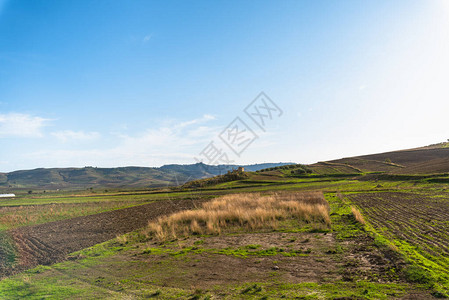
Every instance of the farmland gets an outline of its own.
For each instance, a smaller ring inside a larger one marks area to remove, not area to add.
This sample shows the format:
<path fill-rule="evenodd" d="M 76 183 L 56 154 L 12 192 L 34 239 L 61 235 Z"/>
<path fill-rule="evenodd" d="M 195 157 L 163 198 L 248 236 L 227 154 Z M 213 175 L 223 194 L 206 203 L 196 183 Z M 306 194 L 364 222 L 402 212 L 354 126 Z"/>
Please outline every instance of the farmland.
<path fill-rule="evenodd" d="M 191 235 L 161 242 L 144 229 L 69 255 L 69 261 L 46 267 L 38 267 L 4 280 L 0 284 L 3 296 L 12 298 L 25 295 L 42 296 L 51 294 L 66 297 L 83 295 L 83 289 L 90 288 L 88 296 L 121 298 L 125 294 L 140 298 L 156 295 L 164 298 L 218 297 L 223 298 L 292 297 L 309 296 L 313 298 L 363 295 L 367 290 L 371 298 L 385 298 L 386 294 L 398 296 L 420 292 L 418 288 L 409 284 L 392 271 L 398 268 L 397 262 L 391 259 L 392 254 L 374 246 L 371 237 L 363 231 L 361 225 L 353 220 L 349 209 L 335 194 L 326 194 L 332 229 L 321 225 L 315 226 L 322 221 L 309 221 L 308 225 L 296 218 L 285 219 L 275 226 L 251 228 L 229 227 L 221 234 Z M 304 200 L 303 193 L 288 193 L 290 199 L 297 197 Z"/>
<path fill-rule="evenodd" d="M 0 283 L 0 297 L 5 299 L 34 298 L 99 298 L 222 299 L 276 299 L 280 298 L 331 299 L 432 299 L 448 295 L 448 235 L 449 193 L 444 173 L 397 175 L 333 163 L 310 166 L 312 173 L 294 172 L 294 166 L 277 167 L 258 172 L 247 172 L 244 177 L 231 180 L 205 180 L 182 186 L 159 189 L 62 191 L 53 193 L 21 194 L 15 199 L 2 199 L 0 209 L 1 268 L 4 278 Z"/>
<path fill-rule="evenodd" d="M 424 282 L 432 280 L 445 284 L 446 288 L 449 281 L 449 236 L 448 232 L 449 222 L 449 196 L 444 193 L 377 193 L 375 194 L 365 194 L 349 195 L 349 199 L 361 208 L 376 232 L 390 240 L 392 244 L 408 254 L 409 258 L 421 266 L 425 268 L 428 277 L 415 278 Z"/>

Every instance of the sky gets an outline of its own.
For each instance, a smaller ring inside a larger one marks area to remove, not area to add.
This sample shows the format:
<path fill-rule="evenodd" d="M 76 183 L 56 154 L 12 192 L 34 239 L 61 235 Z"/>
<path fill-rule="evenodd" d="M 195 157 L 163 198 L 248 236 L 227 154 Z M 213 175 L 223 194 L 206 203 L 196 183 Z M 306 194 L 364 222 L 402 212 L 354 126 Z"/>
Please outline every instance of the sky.
<path fill-rule="evenodd" d="M 48 0 L 42 1 L 0 0 L 0 172 L 45 167 L 83 167 L 158 166 L 174 163 L 187 164 L 196 162 L 245 164 L 271 162 L 311 163 L 330 159 L 410 148 L 446 141 L 449 137 L 448 117 L 449 105 L 449 0 L 383 0 L 209 1 L 157 1 Z"/>

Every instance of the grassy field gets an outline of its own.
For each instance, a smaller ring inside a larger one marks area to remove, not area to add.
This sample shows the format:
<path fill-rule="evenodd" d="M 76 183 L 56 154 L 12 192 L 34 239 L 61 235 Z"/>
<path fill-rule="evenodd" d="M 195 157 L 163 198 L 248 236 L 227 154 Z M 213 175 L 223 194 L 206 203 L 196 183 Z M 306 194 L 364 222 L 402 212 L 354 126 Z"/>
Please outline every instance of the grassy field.
<path fill-rule="evenodd" d="M 3 228 L 9 228 L 142 204 L 154 201 L 168 201 L 178 199 L 215 199 L 190 212 L 182 212 L 162 218 L 143 229 L 70 255 L 70 260 L 49 266 L 41 266 L 0 281 L 0 298 L 11 299 L 111 298 L 208 299 L 277 299 L 281 298 L 328 299 L 347 297 L 354 299 L 399 299 L 408 295 L 417 299 L 430 299 L 447 295 L 447 219 L 448 185 L 420 178 L 408 180 L 372 180 L 365 174 L 354 176 L 293 177 L 283 173 L 279 175 L 270 171 L 273 175 L 255 174 L 246 179 L 207 186 L 200 189 L 173 189 L 161 191 L 120 192 L 74 195 L 25 195 L 16 199 L 3 200 L 2 208 L 6 212 L 1 220 Z M 304 217 L 304 199 L 309 199 L 311 194 L 324 207 L 314 213 L 308 206 L 308 218 Z M 51 206 L 55 214 L 48 213 Z"/>
<path fill-rule="evenodd" d="M 0 230 L 3 230 L 25 226 L 39 224 L 93 214 L 140 205 L 156 201 L 162 201 L 168 199 L 166 194 L 139 193 L 140 194 L 128 193 L 105 193 L 100 195 L 90 193 L 79 195 L 75 194 L 71 195 L 53 195 L 49 197 L 44 195 L 38 196 L 33 195 L 20 197 L 11 199 L 4 199 L 0 200 Z M 185 195 L 174 193 L 174 197 L 189 197 L 190 193 Z"/>
<path fill-rule="evenodd" d="M 67 219 L 135 206 L 141 205 L 157 201 L 163 201 L 173 199 L 183 199 L 195 197 L 202 192 L 185 191 L 179 192 L 168 190 L 159 190 L 157 191 L 113 191 L 109 192 L 97 191 L 87 191 L 72 193 L 68 192 L 64 192 L 48 194 L 35 194 L 29 195 L 25 194 L 15 198 L 10 198 L 0 199 L 0 231 L 3 230 Z M 207 195 L 201 195 L 207 198 Z"/>
<path fill-rule="evenodd" d="M 70 203 L 39 205 L 11 206 L 0 207 L 0 230 L 3 230 L 38 224 L 94 214 L 117 209 L 120 209 L 141 204 L 140 202 L 130 201 L 105 201 L 101 202 Z"/>

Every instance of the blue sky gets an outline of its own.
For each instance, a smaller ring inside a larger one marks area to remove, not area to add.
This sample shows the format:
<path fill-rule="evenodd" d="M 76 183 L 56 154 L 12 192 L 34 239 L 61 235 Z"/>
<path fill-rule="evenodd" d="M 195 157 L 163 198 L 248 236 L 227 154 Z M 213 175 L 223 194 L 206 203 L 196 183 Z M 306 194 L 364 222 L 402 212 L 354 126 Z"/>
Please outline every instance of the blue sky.
<path fill-rule="evenodd" d="M 158 166 L 169 163 L 192 163 L 211 141 L 237 163 L 289 161 L 307 163 L 341 157 L 414 147 L 442 141 L 448 138 L 447 114 L 449 107 L 449 4 L 447 0 L 343 1 L 49 1 L 0 0 L 0 172 L 41 167 L 95 166 L 106 167 L 135 165 Z M 259 136 L 240 156 L 236 155 L 217 137 L 237 115 Z M 262 90 L 284 111 L 280 117 L 273 117 L 263 132 L 242 111 Z"/>

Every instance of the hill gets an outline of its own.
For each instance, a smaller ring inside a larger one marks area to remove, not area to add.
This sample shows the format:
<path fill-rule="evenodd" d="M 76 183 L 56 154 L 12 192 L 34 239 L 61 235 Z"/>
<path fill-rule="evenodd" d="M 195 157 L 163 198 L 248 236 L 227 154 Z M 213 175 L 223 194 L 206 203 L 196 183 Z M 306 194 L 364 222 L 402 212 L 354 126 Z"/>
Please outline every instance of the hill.
<path fill-rule="evenodd" d="M 24 170 L 7 173 L 0 173 L 0 190 L 34 189 L 45 190 L 64 189 L 68 190 L 104 187 L 105 188 L 154 188 L 180 184 L 190 180 L 206 178 L 226 173 L 229 170 L 235 169 L 239 167 L 238 165 L 222 165 L 214 166 L 201 163 L 186 165 L 166 165 L 159 168 L 139 167 L 99 168 L 92 167 L 78 168 L 42 168 L 31 170 Z M 242 167 L 249 171 L 255 171 L 269 167 L 284 165 L 289 163 L 268 163 L 262 164 L 246 165 Z"/>
<path fill-rule="evenodd" d="M 7 173 L 0 173 L 0 190 L 4 191 L 21 189 L 42 190 L 71 190 L 93 188 L 155 188 L 174 185 L 180 185 L 188 181 L 213 177 L 224 174 L 229 170 L 237 169 L 240 165 L 208 165 L 201 163 L 187 165 L 173 164 L 163 166 L 158 168 L 142 167 L 100 168 L 91 167 L 79 168 L 42 168 L 31 170 L 24 170 Z M 376 173 L 412 175 L 438 174 L 449 173 L 449 143 L 441 143 L 419 148 L 345 158 L 315 163 L 308 166 L 312 173 L 320 175 Z M 244 165 L 245 171 L 253 172 L 263 170 L 264 175 L 292 174 L 296 171 L 286 167 L 280 168 L 291 163 L 264 163 L 260 164 Z"/>
<path fill-rule="evenodd" d="M 389 152 L 384 153 L 345 158 L 324 162 L 317 163 L 310 166 L 314 172 L 319 174 L 342 173 L 381 172 L 391 174 L 439 174 L 449 172 L 449 149 L 447 143 L 442 143 L 435 145 L 413 149 Z"/>

